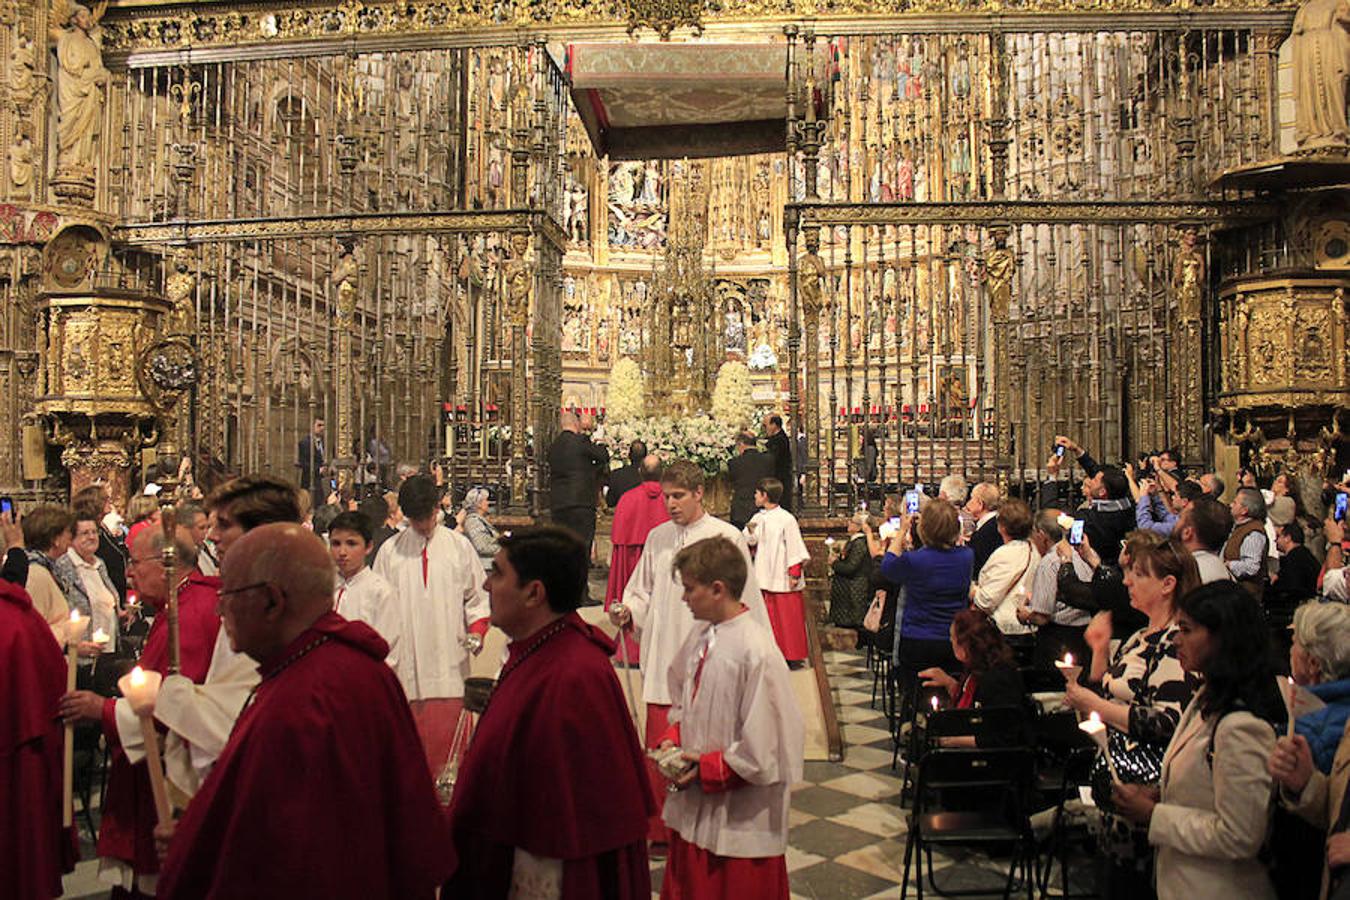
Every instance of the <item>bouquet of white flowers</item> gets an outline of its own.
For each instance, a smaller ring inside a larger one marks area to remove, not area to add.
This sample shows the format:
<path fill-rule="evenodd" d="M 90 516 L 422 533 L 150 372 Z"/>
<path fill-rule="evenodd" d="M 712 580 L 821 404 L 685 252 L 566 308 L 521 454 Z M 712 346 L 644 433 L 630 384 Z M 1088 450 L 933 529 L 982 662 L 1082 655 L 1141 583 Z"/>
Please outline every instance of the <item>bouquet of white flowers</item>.
<path fill-rule="evenodd" d="M 709 476 L 725 471 L 727 463 L 731 457 L 737 429 L 706 416 L 688 418 L 652 417 L 619 422 L 608 426 L 601 441 L 609 448 L 612 462 L 621 464 L 626 457 L 628 446 L 635 440 L 640 440 L 647 446 L 648 452 L 657 454 L 667 460 L 685 459 L 696 464 Z"/>

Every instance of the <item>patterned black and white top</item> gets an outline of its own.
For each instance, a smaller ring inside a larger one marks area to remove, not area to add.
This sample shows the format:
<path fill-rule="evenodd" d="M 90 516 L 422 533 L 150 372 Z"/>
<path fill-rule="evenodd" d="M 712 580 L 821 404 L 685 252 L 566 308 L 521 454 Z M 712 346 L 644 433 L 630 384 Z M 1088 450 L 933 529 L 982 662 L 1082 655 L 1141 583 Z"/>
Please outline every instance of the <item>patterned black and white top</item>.
<path fill-rule="evenodd" d="M 1201 685 L 1199 677 L 1183 670 L 1175 647 L 1176 625 L 1152 631 L 1140 629 L 1120 644 L 1103 677 L 1100 689 L 1103 696 L 1129 706 L 1129 738 L 1155 746 L 1160 756 L 1172 738 L 1185 708 Z M 1146 869 L 1151 858 L 1146 827 L 1139 827 L 1103 809 L 1099 840 L 1104 850 L 1123 865 L 1132 863 Z"/>

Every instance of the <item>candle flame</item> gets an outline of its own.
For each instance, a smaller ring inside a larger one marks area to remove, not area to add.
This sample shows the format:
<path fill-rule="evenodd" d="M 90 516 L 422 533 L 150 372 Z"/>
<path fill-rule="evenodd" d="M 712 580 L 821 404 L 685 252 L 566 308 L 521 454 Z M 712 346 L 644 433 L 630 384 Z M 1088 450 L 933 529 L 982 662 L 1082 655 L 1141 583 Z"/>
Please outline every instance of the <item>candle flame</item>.
<path fill-rule="evenodd" d="M 71 610 L 70 620 L 72 624 L 80 622 L 81 617 L 78 609 Z"/>
<path fill-rule="evenodd" d="M 937 696 L 933 696 L 931 699 L 931 703 L 933 711 L 935 712 L 939 710 L 939 700 Z"/>
<path fill-rule="evenodd" d="M 110 636 L 101 628 L 97 628 L 92 636 L 92 640 L 96 643 L 108 642 Z"/>
<path fill-rule="evenodd" d="M 1101 717 L 1096 711 L 1090 712 L 1089 721 L 1095 724 L 1101 724 Z"/>
<path fill-rule="evenodd" d="M 132 670 L 129 677 L 129 684 L 134 687 L 139 687 L 144 685 L 146 681 L 146 676 L 144 671 L 140 666 L 136 666 Z"/>
<path fill-rule="evenodd" d="M 1075 663 L 1071 653 L 1066 653 L 1064 659 L 1064 666 L 1071 666 Z"/>

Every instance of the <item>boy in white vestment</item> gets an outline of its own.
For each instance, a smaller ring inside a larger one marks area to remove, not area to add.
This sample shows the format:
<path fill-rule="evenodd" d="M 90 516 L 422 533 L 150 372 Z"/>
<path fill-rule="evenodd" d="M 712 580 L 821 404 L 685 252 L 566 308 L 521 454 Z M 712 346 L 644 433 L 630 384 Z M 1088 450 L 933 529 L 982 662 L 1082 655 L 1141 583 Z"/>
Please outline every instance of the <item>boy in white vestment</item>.
<path fill-rule="evenodd" d="M 489 603 L 483 587 L 483 567 L 469 539 L 438 523 L 438 491 L 430 475 L 413 475 L 401 485 L 397 503 L 410 523 L 406 530 L 386 541 L 378 552 L 373 570 L 393 588 L 401 631 L 396 670 L 410 704 L 433 773 L 439 773 L 449 757 L 462 706 L 464 683 L 469 671 L 469 654 L 479 652 L 489 625 Z"/>
<path fill-rule="evenodd" d="M 704 485 L 703 472 L 691 462 L 677 459 L 662 472 L 661 486 L 671 520 L 653 528 L 647 537 L 639 562 L 625 587 L 622 604 L 610 607 L 610 619 L 617 627 L 632 622 L 639 642 L 643 700 L 647 708 L 644 746 L 654 748 L 667 727 L 666 714 L 673 700 L 668 688 L 668 674 L 672 660 L 696 623 L 682 599 L 682 588 L 672 569 L 673 556 L 684 547 L 707 537 L 721 536 L 731 540 L 739 549 L 747 567 L 750 561 L 748 547 L 739 529 L 706 513 L 702 504 Z M 759 588 L 751 572 L 739 596 L 754 618 L 768 629 L 768 620 Z M 651 773 L 658 809 L 665 796 L 661 775 L 653 765 Z M 664 843 L 666 830 L 659 817 L 653 817 L 649 838 Z"/>
<path fill-rule="evenodd" d="M 345 512 L 338 515 L 330 525 L 328 534 L 329 548 L 337 569 L 337 579 L 334 595 L 334 611 L 352 621 L 363 621 L 375 629 L 388 644 L 390 649 L 385 661 L 397 672 L 398 668 L 398 649 L 402 628 L 393 591 L 388 583 L 366 565 L 366 558 L 371 548 L 373 525 L 366 516 L 358 512 Z"/>
<path fill-rule="evenodd" d="M 796 518 L 780 505 L 785 486 L 777 479 L 772 477 L 759 480 L 754 496 L 758 511 L 745 527 L 746 542 L 753 548 L 755 577 L 761 589 L 774 636 L 788 664 L 801 663 L 809 658 L 804 602 L 801 588 L 802 566 L 810 557 L 801 535 Z"/>
<path fill-rule="evenodd" d="M 670 694 L 675 698 L 660 748 L 668 752 L 677 747 L 686 770 L 671 780 L 677 790 L 665 803 L 664 820 L 672 832 L 662 891 L 663 900 L 726 898 L 785 898 L 790 896 L 785 858 L 788 834 L 791 785 L 803 778 L 804 726 L 790 686 L 788 670 L 769 631 L 751 617 L 739 596 L 748 572 L 737 546 L 720 536 L 691 544 L 678 552 L 673 563 L 682 581 L 683 599 L 698 622 L 675 657 L 669 673 Z"/>

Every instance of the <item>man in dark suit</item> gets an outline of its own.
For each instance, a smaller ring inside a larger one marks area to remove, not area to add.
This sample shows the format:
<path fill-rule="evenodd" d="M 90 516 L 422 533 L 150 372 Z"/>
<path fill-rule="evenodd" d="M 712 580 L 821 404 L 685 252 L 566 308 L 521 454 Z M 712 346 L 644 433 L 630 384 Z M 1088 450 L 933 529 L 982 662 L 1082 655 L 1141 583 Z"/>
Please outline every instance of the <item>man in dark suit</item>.
<path fill-rule="evenodd" d="M 738 435 L 735 454 L 728 464 L 728 474 L 732 490 L 729 520 L 737 529 L 743 529 L 756 512 L 754 494 L 759 481 L 764 478 L 773 477 L 773 460 L 765 453 L 757 450 L 755 436 L 745 433 Z"/>
<path fill-rule="evenodd" d="M 298 442 L 296 465 L 299 469 L 299 484 L 301 488 L 311 491 L 314 510 L 326 501 L 327 493 L 324 489 L 325 461 L 324 433 L 325 423 L 322 418 L 316 418 L 313 423 L 312 431 Z"/>
<path fill-rule="evenodd" d="M 1004 542 L 997 529 L 997 511 L 1001 495 L 997 484 L 990 482 L 980 482 L 973 487 L 965 511 L 976 521 L 976 527 L 968 542 L 974 554 L 972 578 L 977 578 L 984 564 L 992 554 Z"/>
<path fill-rule="evenodd" d="M 630 463 L 609 473 L 606 500 L 608 506 L 612 509 L 616 507 L 622 495 L 632 488 L 637 486 L 642 482 L 641 463 L 648 454 L 644 442 L 635 440 L 630 444 L 628 456 Z"/>
<path fill-rule="evenodd" d="M 787 435 L 783 432 L 783 419 L 777 415 L 769 415 L 764 420 L 767 451 L 772 460 L 773 476 L 786 486 L 794 484 L 793 474 L 792 447 Z M 785 491 L 781 506 L 791 512 L 793 508 L 791 502 L 793 492 Z"/>
<path fill-rule="evenodd" d="M 582 434 L 581 421 L 575 413 L 566 410 L 560 417 L 561 431 L 549 449 L 550 481 L 550 502 L 553 523 L 571 530 L 583 541 L 589 552 L 594 538 L 599 481 L 608 468 L 609 457 L 606 448 L 593 443 L 588 434 Z"/>

